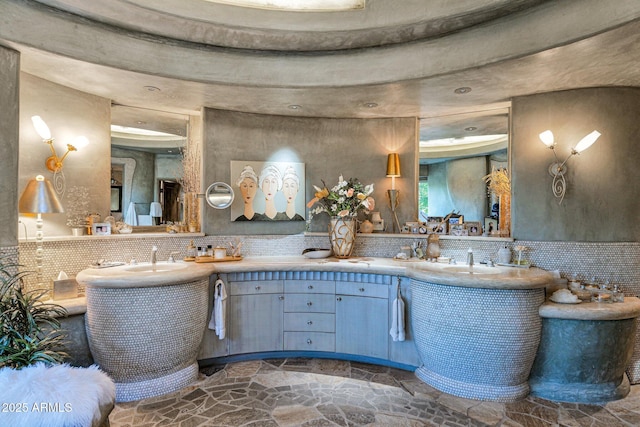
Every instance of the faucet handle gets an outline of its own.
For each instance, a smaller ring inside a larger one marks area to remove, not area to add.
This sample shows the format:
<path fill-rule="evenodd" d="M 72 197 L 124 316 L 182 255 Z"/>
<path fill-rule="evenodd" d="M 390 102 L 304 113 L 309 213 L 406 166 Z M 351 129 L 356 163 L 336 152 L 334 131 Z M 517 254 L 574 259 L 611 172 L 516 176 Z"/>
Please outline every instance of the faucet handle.
<path fill-rule="evenodd" d="M 170 263 L 175 263 L 175 260 L 174 255 L 177 255 L 181 252 L 171 252 L 169 256 L 168 261 Z"/>

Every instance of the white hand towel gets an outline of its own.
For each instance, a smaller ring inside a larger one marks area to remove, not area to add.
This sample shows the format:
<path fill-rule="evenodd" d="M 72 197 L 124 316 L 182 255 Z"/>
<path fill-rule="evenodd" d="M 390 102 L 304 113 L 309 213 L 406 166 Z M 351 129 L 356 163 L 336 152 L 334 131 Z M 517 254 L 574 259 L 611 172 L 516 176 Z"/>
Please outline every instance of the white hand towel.
<path fill-rule="evenodd" d="M 224 339 L 226 334 L 225 320 L 226 316 L 226 303 L 227 295 L 225 285 L 221 279 L 217 279 L 214 286 L 214 297 L 213 308 L 210 321 L 208 327 L 209 329 L 214 330 L 219 339 Z"/>
<path fill-rule="evenodd" d="M 405 308 L 403 299 L 399 297 L 394 300 L 392 307 L 392 325 L 390 330 L 390 334 L 394 342 L 395 341 L 405 341 L 404 312 Z"/>
<path fill-rule="evenodd" d="M 129 206 L 126 213 L 124 220 L 125 223 L 131 226 L 136 226 L 138 225 L 137 216 L 135 208 L 135 204 L 132 202 L 130 202 Z"/>

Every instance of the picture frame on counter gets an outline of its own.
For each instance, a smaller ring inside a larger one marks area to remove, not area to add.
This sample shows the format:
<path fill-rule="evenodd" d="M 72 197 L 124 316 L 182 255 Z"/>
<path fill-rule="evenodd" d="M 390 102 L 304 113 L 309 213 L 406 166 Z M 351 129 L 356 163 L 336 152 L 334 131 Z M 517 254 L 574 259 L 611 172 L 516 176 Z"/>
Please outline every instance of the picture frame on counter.
<path fill-rule="evenodd" d="M 110 223 L 93 223 L 92 226 L 92 235 L 111 235 L 111 227 Z"/>
<path fill-rule="evenodd" d="M 449 229 L 449 235 L 456 236 L 467 236 L 468 234 L 468 230 L 466 229 L 464 224 L 450 224 Z"/>
<path fill-rule="evenodd" d="M 498 232 L 498 222 L 497 218 L 485 217 L 484 222 L 484 234 L 491 236 L 493 234 Z"/>
<path fill-rule="evenodd" d="M 467 231 L 469 236 L 481 236 L 483 231 L 482 224 L 478 221 L 472 221 L 464 223 L 464 226 Z"/>
<path fill-rule="evenodd" d="M 446 223 L 438 222 L 427 222 L 426 226 L 427 228 L 427 234 L 431 234 L 446 235 L 448 230 L 447 229 L 447 225 Z"/>

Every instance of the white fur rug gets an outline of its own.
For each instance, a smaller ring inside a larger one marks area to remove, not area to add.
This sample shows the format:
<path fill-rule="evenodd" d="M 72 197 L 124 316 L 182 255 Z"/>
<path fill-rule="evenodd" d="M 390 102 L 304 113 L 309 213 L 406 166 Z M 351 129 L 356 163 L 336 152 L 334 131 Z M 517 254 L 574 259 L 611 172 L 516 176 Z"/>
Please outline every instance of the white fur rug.
<path fill-rule="evenodd" d="M 7 368 L 0 369 L 0 426 L 25 427 L 87 427 L 100 418 L 100 408 L 112 404 L 115 398 L 115 385 L 111 379 L 96 366 L 85 368 L 72 367 L 66 364 L 49 366 L 38 364 L 18 370 Z"/>

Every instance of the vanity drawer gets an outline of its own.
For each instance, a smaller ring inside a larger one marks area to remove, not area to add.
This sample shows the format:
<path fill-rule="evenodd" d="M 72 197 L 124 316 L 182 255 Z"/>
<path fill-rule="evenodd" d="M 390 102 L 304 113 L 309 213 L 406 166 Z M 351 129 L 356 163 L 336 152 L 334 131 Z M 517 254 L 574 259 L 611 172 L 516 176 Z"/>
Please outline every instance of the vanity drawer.
<path fill-rule="evenodd" d="M 335 313 L 335 296 L 332 294 L 286 294 L 284 304 L 284 311 L 287 312 L 315 313 Z"/>
<path fill-rule="evenodd" d="M 381 298 L 388 299 L 389 286 L 384 284 L 365 283 L 347 282 L 336 282 L 336 294 Z"/>
<path fill-rule="evenodd" d="M 279 293 L 283 293 L 283 281 L 279 280 L 273 281 L 250 281 L 230 282 L 226 289 L 230 295 L 268 294 Z"/>
<path fill-rule="evenodd" d="M 335 334 L 331 333 L 315 332 L 284 332 L 284 349 L 291 351 L 320 351 L 335 352 Z"/>
<path fill-rule="evenodd" d="M 326 332 L 335 333 L 335 314 L 331 313 L 285 313 L 284 318 L 284 331 L 303 331 Z"/>
<path fill-rule="evenodd" d="M 329 294 L 335 294 L 335 281 L 311 280 L 285 280 L 285 293 L 306 293 Z"/>

